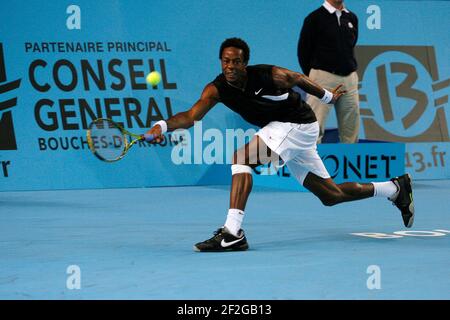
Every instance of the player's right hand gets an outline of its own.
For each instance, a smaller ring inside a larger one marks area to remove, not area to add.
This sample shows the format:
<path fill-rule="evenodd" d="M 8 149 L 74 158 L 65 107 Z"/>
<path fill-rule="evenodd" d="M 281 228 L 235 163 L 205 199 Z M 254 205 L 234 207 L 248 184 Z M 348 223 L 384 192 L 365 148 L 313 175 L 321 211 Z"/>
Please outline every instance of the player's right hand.
<path fill-rule="evenodd" d="M 153 135 L 155 138 L 149 143 L 155 144 L 159 144 L 163 142 L 165 138 L 163 134 L 162 133 L 162 129 L 160 125 L 158 124 L 154 126 L 149 130 L 145 133 Z"/>

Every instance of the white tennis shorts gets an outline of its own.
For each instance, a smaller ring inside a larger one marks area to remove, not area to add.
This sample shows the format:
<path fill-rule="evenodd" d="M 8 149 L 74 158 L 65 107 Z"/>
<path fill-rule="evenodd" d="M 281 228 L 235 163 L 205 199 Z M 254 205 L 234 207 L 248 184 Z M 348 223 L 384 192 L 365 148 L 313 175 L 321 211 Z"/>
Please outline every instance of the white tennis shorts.
<path fill-rule="evenodd" d="M 316 144 L 319 133 L 319 125 L 317 121 L 309 124 L 301 124 L 273 121 L 262 128 L 256 133 L 272 151 L 279 155 L 287 166 L 290 172 L 302 185 L 307 174 L 311 172 L 322 178 L 331 178 L 318 153 Z"/>

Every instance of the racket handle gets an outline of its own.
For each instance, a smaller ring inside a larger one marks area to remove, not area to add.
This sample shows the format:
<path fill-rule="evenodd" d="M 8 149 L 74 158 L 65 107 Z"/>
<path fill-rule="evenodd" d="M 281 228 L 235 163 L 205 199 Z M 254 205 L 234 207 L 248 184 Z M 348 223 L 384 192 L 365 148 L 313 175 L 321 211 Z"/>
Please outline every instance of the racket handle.
<path fill-rule="evenodd" d="M 151 134 L 146 134 L 148 133 L 142 135 L 143 140 L 147 141 L 145 142 L 150 142 L 155 139 L 155 135 Z"/>

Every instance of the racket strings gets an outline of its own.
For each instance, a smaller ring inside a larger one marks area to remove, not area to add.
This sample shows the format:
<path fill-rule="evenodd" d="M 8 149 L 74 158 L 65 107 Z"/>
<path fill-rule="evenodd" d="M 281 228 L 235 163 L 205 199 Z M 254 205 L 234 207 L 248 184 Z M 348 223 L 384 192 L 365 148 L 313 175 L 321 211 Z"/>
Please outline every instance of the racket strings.
<path fill-rule="evenodd" d="M 126 136 L 118 126 L 106 119 L 99 119 L 92 123 L 90 129 L 88 141 L 90 148 L 94 153 L 97 156 L 103 160 L 111 161 L 118 160 L 123 155 L 126 150 L 128 143 Z"/>

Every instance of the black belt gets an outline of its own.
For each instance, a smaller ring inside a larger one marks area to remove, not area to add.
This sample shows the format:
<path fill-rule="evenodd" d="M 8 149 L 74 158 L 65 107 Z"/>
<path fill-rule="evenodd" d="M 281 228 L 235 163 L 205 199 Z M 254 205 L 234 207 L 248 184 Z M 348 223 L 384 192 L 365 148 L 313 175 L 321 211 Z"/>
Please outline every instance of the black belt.
<path fill-rule="evenodd" d="M 353 71 L 349 73 L 344 73 L 332 70 L 333 71 L 324 70 L 326 71 L 336 75 L 342 76 L 346 76 L 350 75 Z"/>

